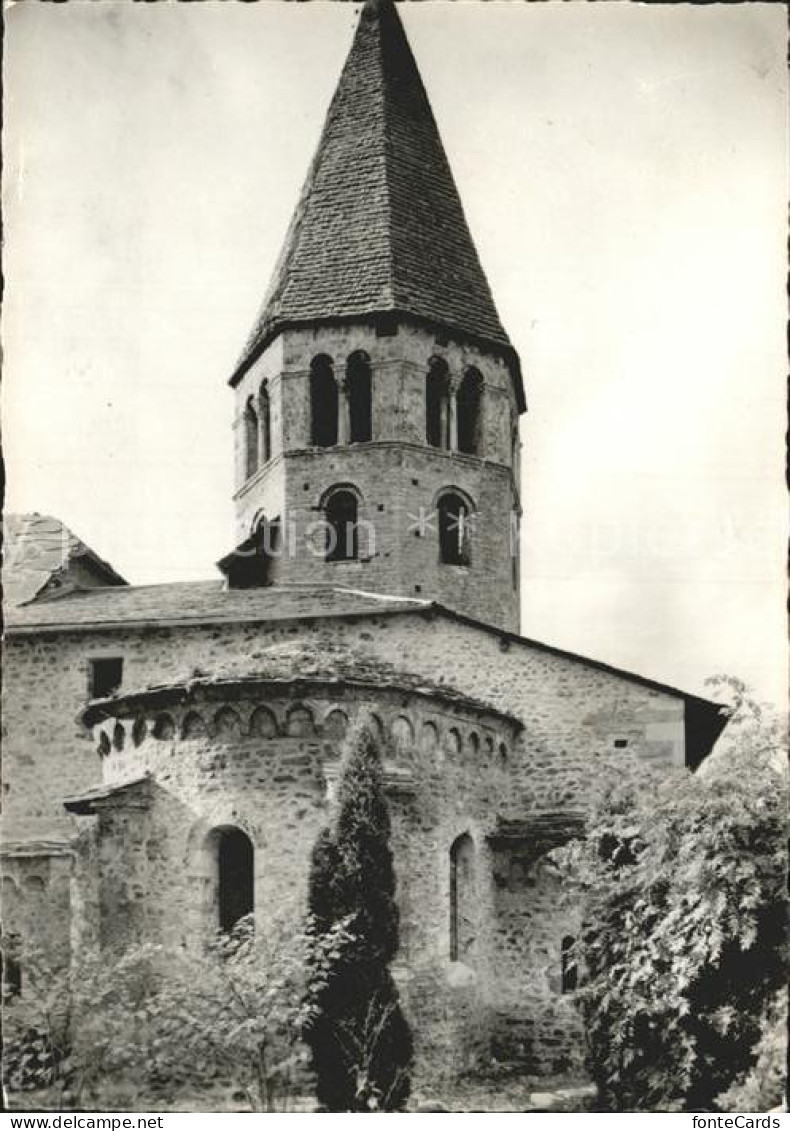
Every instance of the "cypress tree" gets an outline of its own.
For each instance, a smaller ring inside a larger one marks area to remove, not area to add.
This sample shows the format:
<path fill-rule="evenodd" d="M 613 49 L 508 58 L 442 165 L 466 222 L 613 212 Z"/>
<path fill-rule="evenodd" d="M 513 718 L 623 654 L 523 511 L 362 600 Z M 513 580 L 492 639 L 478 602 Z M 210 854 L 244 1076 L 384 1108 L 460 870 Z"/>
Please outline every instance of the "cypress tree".
<path fill-rule="evenodd" d="M 313 850 L 309 888 L 309 904 L 319 942 L 338 922 L 347 921 L 350 939 L 326 957 L 321 975 L 309 978 L 308 997 L 312 1008 L 306 1038 L 311 1050 L 319 1103 L 329 1111 L 401 1110 L 409 1096 L 412 1040 L 389 968 L 399 946 L 399 921 L 395 897 L 395 878 L 390 841 L 390 819 L 384 791 L 381 760 L 377 744 L 369 728 L 363 725 L 352 735 L 341 770 L 334 825 L 320 835 Z"/>

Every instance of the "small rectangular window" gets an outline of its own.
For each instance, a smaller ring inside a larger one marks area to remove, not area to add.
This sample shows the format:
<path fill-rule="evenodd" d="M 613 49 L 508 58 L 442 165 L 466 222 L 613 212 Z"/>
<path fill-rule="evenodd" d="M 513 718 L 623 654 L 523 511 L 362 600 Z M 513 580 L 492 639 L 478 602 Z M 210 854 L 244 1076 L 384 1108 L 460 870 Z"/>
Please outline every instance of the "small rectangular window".
<path fill-rule="evenodd" d="M 628 747 L 628 740 L 621 738 L 614 740 L 614 747 L 617 749 L 622 749 Z"/>
<path fill-rule="evenodd" d="M 123 671 L 123 659 L 119 657 L 99 658 L 90 660 L 89 694 L 91 698 L 105 698 L 115 693 L 121 687 Z"/>

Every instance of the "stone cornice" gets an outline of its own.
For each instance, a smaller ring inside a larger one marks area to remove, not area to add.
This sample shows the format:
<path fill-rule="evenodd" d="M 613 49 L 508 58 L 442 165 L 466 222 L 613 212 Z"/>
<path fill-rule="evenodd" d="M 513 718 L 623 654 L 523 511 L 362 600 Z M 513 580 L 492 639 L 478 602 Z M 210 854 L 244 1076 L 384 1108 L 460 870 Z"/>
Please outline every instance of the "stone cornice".
<path fill-rule="evenodd" d="M 224 701 L 244 699 L 253 691 L 268 697 L 308 698 L 328 693 L 335 695 L 347 691 L 367 693 L 373 692 L 413 696 L 455 708 L 505 721 L 516 731 L 523 730 L 523 723 L 514 716 L 450 688 L 389 676 L 377 680 L 316 673 L 311 675 L 269 677 L 253 675 L 213 679 L 209 677 L 136 691 L 113 697 L 90 702 L 81 713 L 80 719 L 88 728 L 107 719 L 133 717 L 144 709 L 153 710 L 189 704 L 199 698 Z"/>

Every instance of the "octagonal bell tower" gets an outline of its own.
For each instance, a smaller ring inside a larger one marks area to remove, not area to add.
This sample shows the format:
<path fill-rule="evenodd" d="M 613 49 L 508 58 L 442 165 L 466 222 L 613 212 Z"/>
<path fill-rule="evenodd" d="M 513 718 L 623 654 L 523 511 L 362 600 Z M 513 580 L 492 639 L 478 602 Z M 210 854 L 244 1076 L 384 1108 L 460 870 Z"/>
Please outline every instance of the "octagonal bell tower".
<path fill-rule="evenodd" d="M 235 424 L 237 549 L 220 563 L 231 585 L 296 584 L 346 587 L 436 601 L 508 630 L 518 630 L 519 568 L 518 416 L 526 408 L 518 357 L 503 328 L 482 270 L 428 99 L 393 0 L 367 0 L 261 312 L 230 382 L 236 397 Z"/>

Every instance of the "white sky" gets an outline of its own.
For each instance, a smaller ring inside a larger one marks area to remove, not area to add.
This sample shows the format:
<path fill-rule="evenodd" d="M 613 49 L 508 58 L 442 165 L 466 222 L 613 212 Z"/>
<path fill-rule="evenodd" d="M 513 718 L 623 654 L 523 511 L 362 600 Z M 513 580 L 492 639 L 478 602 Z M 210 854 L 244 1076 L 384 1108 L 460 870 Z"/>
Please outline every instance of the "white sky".
<path fill-rule="evenodd" d="M 784 703 L 787 674 L 784 559 L 787 504 L 783 486 L 786 148 L 785 6 L 469 2 L 400 5 L 501 315 L 523 359 L 530 411 L 524 422 L 524 633 L 699 692 L 707 675 L 724 670 L 749 680 L 762 696 Z M 4 436 L 9 509 L 55 514 L 134 582 L 208 577 L 232 543 L 231 394 L 226 383 L 265 289 L 353 32 L 358 4 L 312 3 L 20 3 L 6 12 Z"/>

